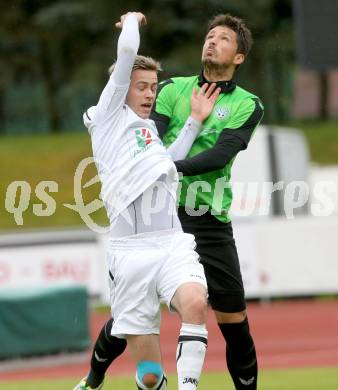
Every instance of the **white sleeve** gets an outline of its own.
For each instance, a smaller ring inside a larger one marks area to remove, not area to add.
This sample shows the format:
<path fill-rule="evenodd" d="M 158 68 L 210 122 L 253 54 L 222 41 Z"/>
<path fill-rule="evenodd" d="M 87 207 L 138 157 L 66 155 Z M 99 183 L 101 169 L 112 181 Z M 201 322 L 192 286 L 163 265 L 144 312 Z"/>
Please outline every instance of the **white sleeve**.
<path fill-rule="evenodd" d="M 123 24 L 123 29 L 120 35 L 118 42 L 118 56 L 116 64 L 112 75 L 116 84 L 121 85 L 129 84 L 133 65 L 140 45 L 139 24 L 136 16 L 132 14 L 126 18 Z"/>
<path fill-rule="evenodd" d="M 183 159 L 185 159 L 189 152 L 192 146 L 200 131 L 202 124 L 198 121 L 189 116 L 185 124 L 176 140 L 171 144 L 167 150 L 171 157 L 173 161 L 177 161 Z"/>
<path fill-rule="evenodd" d="M 122 108 L 128 91 L 132 69 L 136 57 L 140 42 L 139 29 L 139 24 L 137 18 L 134 14 L 130 14 L 124 21 L 122 30 L 118 42 L 117 59 L 114 70 L 111 75 L 107 84 L 102 92 L 97 105 L 96 115 L 104 115 L 108 111 L 114 111 Z"/>
<path fill-rule="evenodd" d="M 96 107 L 95 106 L 91 106 L 83 115 L 83 120 L 84 124 L 87 128 L 89 133 L 90 133 L 91 135 L 95 128 L 95 121 L 93 121 L 93 119 L 95 116 Z"/>

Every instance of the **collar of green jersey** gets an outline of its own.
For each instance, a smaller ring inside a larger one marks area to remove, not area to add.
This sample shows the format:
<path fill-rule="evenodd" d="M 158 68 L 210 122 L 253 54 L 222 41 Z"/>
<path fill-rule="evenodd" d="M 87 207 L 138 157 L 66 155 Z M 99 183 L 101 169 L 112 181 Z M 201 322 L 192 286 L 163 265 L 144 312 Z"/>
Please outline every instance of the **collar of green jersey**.
<path fill-rule="evenodd" d="M 236 87 L 236 83 L 232 80 L 227 80 L 229 81 L 217 81 L 216 84 L 217 87 L 221 88 L 221 92 L 225 94 L 232 92 Z M 211 84 L 204 76 L 202 71 L 198 78 L 198 84 L 200 87 L 205 83 Z"/>

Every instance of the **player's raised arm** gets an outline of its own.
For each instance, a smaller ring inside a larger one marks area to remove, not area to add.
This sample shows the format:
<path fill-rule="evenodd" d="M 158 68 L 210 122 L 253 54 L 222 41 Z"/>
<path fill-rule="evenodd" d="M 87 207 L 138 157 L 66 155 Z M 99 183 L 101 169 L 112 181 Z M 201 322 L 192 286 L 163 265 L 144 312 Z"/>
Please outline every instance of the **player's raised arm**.
<path fill-rule="evenodd" d="M 120 21 L 116 23 L 116 28 L 122 28 L 122 31 L 119 37 L 117 53 L 117 60 L 109 80 L 102 93 L 96 107 L 99 115 L 104 115 L 107 110 L 116 110 L 123 106 L 126 94 L 129 86 L 132 69 L 138 50 L 140 42 L 139 25 L 143 25 L 146 24 L 146 18 L 142 13 L 136 12 L 129 12 L 128 14 L 122 15 Z"/>
<path fill-rule="evenodd" d="M 118 41 L 117 60 L 112 75 L 117 85 L 124 85 L 129 83 L 133 65 L 138 51 L 140 42 L 139 27 L 146 24 L 146 18 L 141 12 L 129 12 L 126 14 L 121 16 L 120 21 L 114 25 L 118 28 L 123 28 Z"/>

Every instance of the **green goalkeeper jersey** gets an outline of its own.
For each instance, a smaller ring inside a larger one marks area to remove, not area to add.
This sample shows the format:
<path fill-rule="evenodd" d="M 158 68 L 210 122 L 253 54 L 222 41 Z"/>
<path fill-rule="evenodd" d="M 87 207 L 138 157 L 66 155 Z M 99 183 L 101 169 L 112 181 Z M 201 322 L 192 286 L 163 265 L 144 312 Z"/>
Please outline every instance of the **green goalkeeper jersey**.
<path fill-rule="evenodd" d="M 228 214 L 232 199 L 232 192 L 230 182 L 232 164 L 238 152 L 246 148 L 253 133 L 263 115 L 263 107 L 258 97 L 239 87 L 233 81 L 217 82 L 221 88 L 221 92 L 210 115 L 203 123 L 201 131 L 192 146 L 188 155 L 185 160 L 175 162 L 178 171 L 183 173 L 179 195 L 179 205 L 194 209 L 207 210 L 224 223 L 231 221 Z M 167 148 L 177 137 L 191 111 L 190 101 L 193 88 L 201 86 L 207 80 L 201 75 L 189 77 L 175 77 L 161 83 L 152 116 L 163 139 L 164 144 Z"/>

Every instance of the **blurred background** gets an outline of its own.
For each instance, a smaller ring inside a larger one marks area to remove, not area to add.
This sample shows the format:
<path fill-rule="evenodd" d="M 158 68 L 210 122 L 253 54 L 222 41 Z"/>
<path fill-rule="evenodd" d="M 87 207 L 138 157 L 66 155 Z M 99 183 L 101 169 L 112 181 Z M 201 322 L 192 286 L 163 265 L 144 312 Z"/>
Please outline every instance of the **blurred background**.
<path fill-rule="evenodd" d="M 79 213 L 64 205 L 74 204 L 74 185 L 81 185 L 84 206 L 98 199 L 100 183 L 85 186 L 97 173 L 92 163 L 84 171 L 81 183 L 74 183 L 74 174 L 81 161 L 91 155 L 90 139 L 82 121 L 82 113 L 96 102 L 107 79 L 107 69 L 114 62 L 119 31 L 114 26 L 120 15 L 130 10 L 141 11 L 147 16 L 148 25 L 142 29 L 140 53 L 160 60 L 164 69 L 159 79 L 201 73 L 200 55 L 208 20 L 218 13 L 229 12 L 244 19 L 253 33 L 255 44 L 244 65 L 240 67 L 235 78 L 239 85 L 260 97 L 265 107 L 265 116 L 247 151 L 239 156 L 233 169 L 234 199 L 232 214 L 247 296 L 253 302 L 271 303 L 252 307 L 258 350 L 267 368 L 272 359 L 284 358 L 277 368 L 288 365 L 297 352 L 288 342 L 290 335 L 285 334 L 284 349 L 279 345 L 269 349 L 280 335 L 270 334 L 266 328 L 286 330 L 286 322 L 269 323 L 270 313 L 284 318 L 292 328 L 296 314 L 288 319 L 287 313 L 301 313 L 302 306 L 283 306 L 281 315 L 275 305 L 280 299 L 291 304 L 297 299 L 313 298 L 305 304 L 325 303 L 317 309 L 323 318 L 332 318 L 330 340 L 318 341 L 312 327 L 299 320 L 299 337 L 306 326 L 312 336 L 305 340 L 296 337 L 293 344 L 317 357 L 329 356 L 327 364 L 315 359 L 297 366 L 329 366 L 334 368 L 326 377 L 333 378 L 330 384 L 313 380 L 297 382 L 297 388 L 330 389 L 338 388 L 338 339 L 331 336 L 338 333 L 338 168 L 338 52 L 336 42 L 337 32 L 338 2 L 334 0 L 146 0 L 130 1 L 87 0 L 77 1 L 13 0 L 2 5 L 0 16 L 0 331 L 0 344 L 6 345 L 0 353 L 0 375 L 8 373 L 5 379 L 28 378 L 15 370 L 20 366 L 4 363 L 21 357 L 87 350 L 104 319 L 95 316 L 97 306 L 103 306 L 106 319 L 108 298 L 104 259 L 107 237 L 89 230 Z M 95 208 L 90 217 L 98 225 L 107 226 L 108 222 L 103 208 Z M 263 184 L 283 182 L 282 187 L 269 192 Z M 75 377 L 85 370 L 83 365 L 72 371 Z M 50 331 L 62 342 L 50 343 Z M 310 323 L 316 315 L 316 310 L 308 309 Z M 273 381 L 264 388 L 274 389 Z"/>
<path fill-rule="evenodd" d="M 32 188 L 28 206 L 24 214 L 24 228 L 47 226 L 83 224 L 77 213 L 63 207 L 57 207 L 55 214 L 41 218 L 34 215 L 33 206 L 36 196 L 34 189 L 41 180 L 55 180 L 59 185 L 54 197 L 58 204 L 72 203 L 73 193 L 72 186 L 74 172 L 79 161 L 92 153 L 82 121 L 82 113 L 96 101 L 107 79 L 107 68 L 116 58 L 116 44 L 119 32 L 113 25 L 120 15 L 130 9 L 140 9 L 148 16 L 148 26 L 143 29 L 140 52 L 155 57 L 163 63 L 164 72 L 159 76 L 163 80 L 173 75 L 189 75 L 201 72 L 200 55 L 207 22 L 214 15 L 221 12 L 230 12 L 244 18 L 254 34 L 255 44 L 243 67 L 239 69 L 236 80 L 241 86 L 258 95 L 265 104 L 264 125 L 292 126 L 302 130 L 310 151 L 310 160 L 321 165 L 338 165 L 338 60 L 335 45 L 337 5 L 334 0 L 325 0 L 321 3 L 302 0 L 254 0 L 250 6 L 246 0 L 231 1 L 223 0 L 157 0 L 113 2 L 100 0 L 66 1 L 43 1 L 15 0 L 3 6 L 1 15 L 0 108 L 1 197 L 5 197 L 9 184 L 16 180 L 26 180 Z M 3 203 L 0 212 L 0 229 L 17 229 L 18 225 Z M 99 188 L 94 186 L 83 193 L 86 201 L 95 198 Z M 99 220 L 105 221 L 105 214 L 103 210 L 97 212 Z M 40 164 L 47 159 L 49 164 Z M 88 173 L 93 174 L 93 165 Z"/>
<path fill-rule="evenodd" d="M 247 0 L 230 1 L 226 0 L 147 0 L 115 2 L 101 0 L 61 1 L 14 0 L 2 7 L 1 22 L 0 134 L 14 134 L 74 131 L 82 130 L 81 112 L 95 100 L 106 80 L 108 67 L 116 57 L 116 40 L 119 34 L 114 25 L 120 14 L 130 9 L 140 9 L 147 15 L 149 23 L 142 33 L 141 52 L 162 60 L 164 69 L 162 79 L 175 75 L 188 75 L 201 71 L 200 60 L 201 44 L 206 32 L 206 22 L 215 14 L 226 11 L 238 15 L 246 20 L 254 35 L 255 45 L 245 65 L 240 70 L 236 78 L 241 85 L 259 95 L 266 105 L 265 123 L 285 123 L 295 119 L 331 119 L 338 116 L 337 82 L 338 78 L 337 64 L 333 60 L 337 55 L 333 42 L 335 1 L 324 0 L 323 4 L 331 4 L 332 11 L 322 17 L 316 14 L 298 47 L 297 40 L 300 27 L 307 27 L 302 21 L 312 17 L 306 10 L 315 1 L 267 0 L 254 0 L 249 7 Z M 332 33 L 327 34 L 323 17 L 331 17 Z M 324 97 L 321 90 L 324 78 L 328 79 L 329 85 Z M 303 4 L 301 12 L 297 12 L 297 4 Z M 302 65 L 296 60 L 301 56 Z M 319 41 L 326 53 L 318 46 Z"/>

